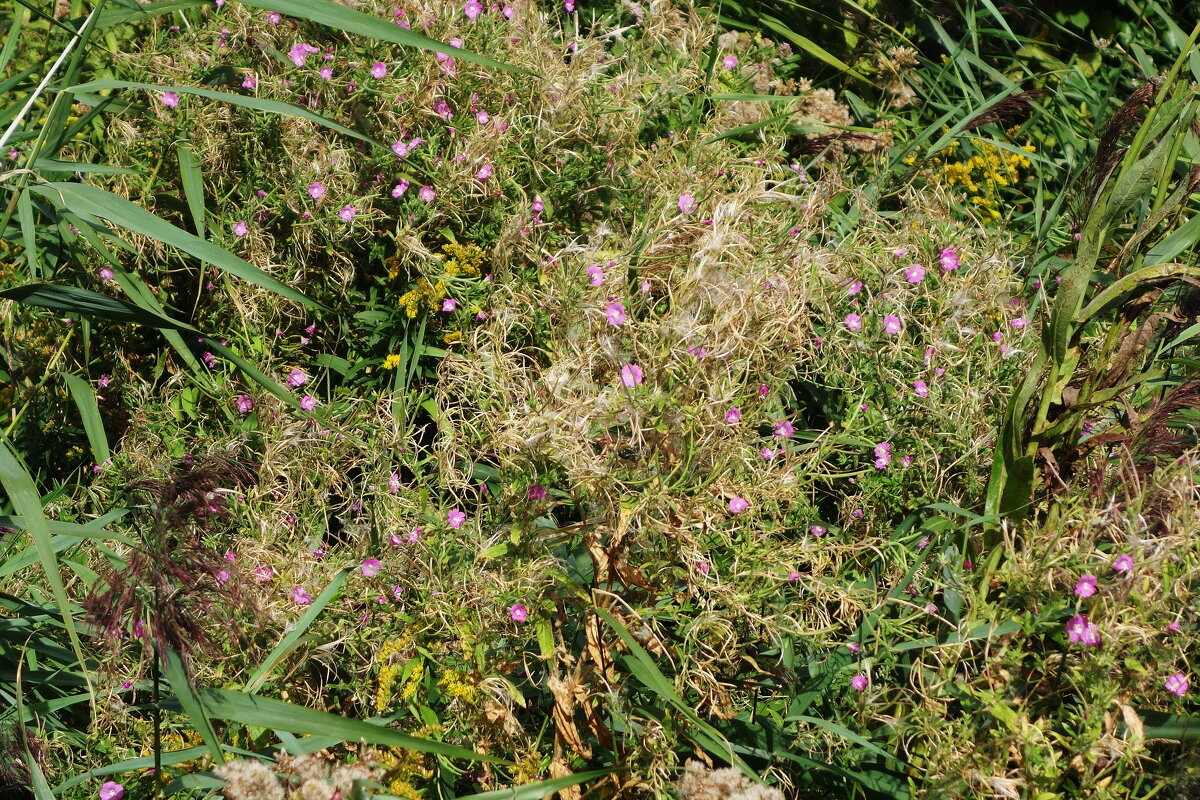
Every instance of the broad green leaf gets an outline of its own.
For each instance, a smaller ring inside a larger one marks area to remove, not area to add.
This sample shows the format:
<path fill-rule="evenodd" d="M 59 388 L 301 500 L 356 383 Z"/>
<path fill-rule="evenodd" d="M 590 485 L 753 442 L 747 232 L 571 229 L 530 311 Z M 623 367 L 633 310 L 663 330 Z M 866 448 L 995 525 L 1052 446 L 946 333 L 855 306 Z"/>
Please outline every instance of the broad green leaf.
<path fill-rule="evenodd" d="M 253 694 L 260 688 L 279 661 L 292 651 L 329 602 L 336 598 L 350 571 L 349 567 L 339 571 L 322 593 L 318 596 L 292 628 L 268 655 L 247 682 L 244 691 L 249 694 Z"/>
<path fill-rule="evenodd" d="M 57 206 L 85 217 L 98 217 L 181 250 L 201 260 L 223 269 L 233 275 L 270 290 L 281 296 L 311 307 L 325 309 L 322 305 L 231 253 L 175 226 L 126 199 L 107 191 L 86 184 L 56 182 L 29 188 Z"/>
<path fill-rule="evenodd" d="M 101 319 L 147 325 L 158 328 L 167 328 L 195 334 L 201 333 L 190 326 L 167 317 L 118 299 L 90 291 L 68 286 L 32 283 L 0 292 L 0 298 L 10 299 L 20 303 L 76 314 L 82 314 Z"/>
<path fill-rule="evenodd" d="M 80 412 L 85 432 L 96 464 L 102 464 L 109 459 L 109 448 L 106 434 L 99 410 L 96 395 L 90 384 L 77 376 L 69 373 L 62 374 Z"/>

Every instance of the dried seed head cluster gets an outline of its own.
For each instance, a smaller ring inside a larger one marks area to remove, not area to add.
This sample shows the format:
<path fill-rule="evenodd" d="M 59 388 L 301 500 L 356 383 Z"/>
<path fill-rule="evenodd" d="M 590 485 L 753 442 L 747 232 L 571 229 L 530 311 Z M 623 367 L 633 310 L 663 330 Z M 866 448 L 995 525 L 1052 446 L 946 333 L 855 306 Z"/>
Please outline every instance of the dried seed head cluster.
<path fill-rule="evenodd" d="M 684 773 L 677 783 L 676 788 L 682 800 L 784 800 L 784 795 L 780 790 L 757 783 L 746 777 L 740 770 L 731 767 L 717 770 L 712 770 L 699 762 L 693 760 L 687 762 Z"/>
<path fill-rule="evenodd" d="M 163 657 L 168 648 L 185 656 L 211 643 L 214 624 L 232 633 L 237 632 L 223 623 L 230 620 L 233 608 L 253 605 L 234 574 L 235 568 L 221 554 L 203 542 L 203 535 L 227 513 L 231 495 L 256 483 L 255 473 L 248 467 L 221 458 L 202 462 L 184 462 L 177 477 L 166 480 L 144 480 L 132 484 L 131 489 L 149 493 L 152 497 L 150 525 L 142 546 L 130 553 L 123 569 L 111 568 L 96 581 L 83 606 L 100 634 L 112 646 L 118 646 L 127 632 L 142 641 L 148 652 L 153 644 Z"/>
<path fill-rule="evenodd" d="M 274 770 L 264 762 L 255 760 L 239 760 L 214 768 L 214 774 L 226 782 L 221 791 L 228 800 L 312 800 L 332 800 L 352 797 L 356 783 L 377 781 L 384 776 L 384 770 L 364 763 L 332 765 L 332 754 L 326 751 L 295 756 L 279 751 Z"/>

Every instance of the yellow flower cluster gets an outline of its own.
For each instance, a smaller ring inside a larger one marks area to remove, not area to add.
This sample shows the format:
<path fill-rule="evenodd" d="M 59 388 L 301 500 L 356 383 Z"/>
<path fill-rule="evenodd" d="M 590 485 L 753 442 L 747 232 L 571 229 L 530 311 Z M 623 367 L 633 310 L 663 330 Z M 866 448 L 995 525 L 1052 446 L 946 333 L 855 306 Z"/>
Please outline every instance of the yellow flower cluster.
<path fill-rule="evenodd" d="M 485 252 L 475 244 L 469 243 L 465 244 L 448 244 L 442 247 L 442 251 L 446 259 L 443 266 L 446 274 L 452 277 L 466 276 L 471 277 L 477 277 L 481 275 L 483 266 L 485 262 Z"/>
<path fill-rule="evenodd" d="M 390 370 L 395 369 L 401 364 L 401 357 L 397 354 L 388 354 L 386 357 L 382 365 L 383 370 Z"/>
<path fill-rule="evenodd" d="M 389 706 L 394 694 L 394 685 L 400 671 L 400 666 L 396 662 L 395 657 L 412 644 L 413 638 L 411 628 L 400 636 L 385 642 L 376 655 L 375 662 L 382 665 L 377 680 L 377 688 L 375 704 L 376 710 L 382 711 Z"/>
<path fill-rule="evenodd" d="M 392 795 L 410 800 L 421 800 L 422 794 L 409 782 L 409 778 L 416 777 L 427 779 L 434 774 L 424 765 L 424 756 L 417 751 L 400 748 L 392 748 L 387 751 L 375 751 L 375 761 L 387 770 L 386 777 L 388 786 Z"/>
<path fill-rule="evenodd" d="M 431 313 L 439 310 L 441 302 L 447 295 L 445 283 L 440 281 L 435 285 L 426 278 L 422 277 L 417 283 L 416 287 L 400 297 L 398 303 L 400 307 L 404 309 L 408 318 L 415 318 L 420 312 L 423 306 Z"/>
<path fill-rule="evenodd" d="M 969 201 L 995 220 L 1001 217 L 1000 209 L 1002 190 L 1015 184 L 1023 177 L 1022 171 L 1031 168 L 1031 161 L 1026 155 L 1000 148 L 992 142 L 982 141 L 977 143 L 977 154 L 954 160 L 961 143 L 954 139 L 947 148 L 948 155 L 936 155 L 929 160 L 934 169 L 940 167 L 940 178 L 948 186 L 962 186 L 969 194 Z M 1028 153 L 1035 152 L 1036 147 L 1027 144 L 1018 149 Z"/>
<path fill-rule="evenodd" d="M 419 662 L 413 670 L 406 682 L 401 693 L 402 700 L 410 700 L 415 696 L 421 681 L 423 679 L 425 670 L 423 662 Z"/>
<path fill-rule="evenodd" d="M 476 702 L 479 694 L 478 688 L 472 683 L 468 682 L 470 678 L 467 674 L 448 668 L 439 679 L 439 685 L 452 697 L 460 699 L 469 704 Z"/>

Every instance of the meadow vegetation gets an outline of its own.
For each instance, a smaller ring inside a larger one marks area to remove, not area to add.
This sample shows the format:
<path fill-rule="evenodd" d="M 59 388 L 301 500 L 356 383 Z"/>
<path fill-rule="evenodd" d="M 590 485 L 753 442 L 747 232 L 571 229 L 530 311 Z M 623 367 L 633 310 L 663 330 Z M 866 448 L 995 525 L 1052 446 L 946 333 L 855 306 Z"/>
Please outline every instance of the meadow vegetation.
<path fill-rule="evenodd" d="M 60 1 L 51 9 L 18 1 L 0 47 L 6 102 L 0 175 L 0 402 L 0 791 L 14 798 L 226 797 L 230 800 L 677 797 L 686 800 L 813 798 L 1182 798 L 1200 796 L 1199 719 L 1190 680 L 1199 609 L 1200 319 L 1197 5 L 1153 2 L 1029 9 L 872 2 L 683 4 L 677 0 L 400 0 Z"/>

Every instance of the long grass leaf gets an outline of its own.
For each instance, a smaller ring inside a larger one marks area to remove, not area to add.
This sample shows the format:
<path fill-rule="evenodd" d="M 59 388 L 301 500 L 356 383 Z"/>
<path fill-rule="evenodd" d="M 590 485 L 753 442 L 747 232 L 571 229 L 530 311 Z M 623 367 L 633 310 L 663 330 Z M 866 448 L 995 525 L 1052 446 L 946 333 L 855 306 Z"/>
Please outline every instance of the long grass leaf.
<path fill-rule="evenodd" d="M 602 769 L 573 774 L 534 783 L 525 784 L 504 789 L 488 791 L 469 795 L 458 796 L 455 800 L 537 800 L 570 787 L 611 774 L 615 769 Z"/>
<path fill-rule="evenodd" d="M 117 225 L 174 247 L 245 280 L 270 290 L 281 296 L 311 307 L 326 309 L 323 305 L 276 279 L 237 256 L 219 247 L 177 227 L 124 198 L 99 188 L 84 184 L 57 182 L 30 188 L 55 205 L 83 216 L 103 218 Z"/>
<path fill-rule="evenodd" d="M 193 689 L 179 654 L 173 650 L 167 650 L 163 674 L 171 686 L 176 698 L 191 721 L 193 728 L 197 731 L 207 747 L 211 756 L 217 764 L 223 764 L 225 760 L 211 723 Z"/>
<path fill-rule="evenodd" d="M 361 35 L 390 42 L 408 47 L 429 49 L 484 66 L 512 72 L 531 74 L 528 70 L 520 69 L 489 58 L 441 43 L 412 31 L 370 15 L 327 0 L 242 0 L 243 5 L 281 13 L 292 17 L 306 19 L 343 32 Z"/>
<path fill-rule="evenodd" d="M 414 737 L 382 726 L 276 700 L 225 689 L 201 689 L 196 693 L 206 712 L 210 717 L 248 725 L 299 733 L 339 737 L 341 741 L 352 742 L 364 741 L 370 744 L 398 747 L 465 760 L 507 763 L 505 759 L 437 741 Z"/>
<path fill-rule="evenodd" d="M 319 595 L 295 624 L 292 630 L 288 632 L 268 655 L 248 681 L 244 689 L 248 694 L 254 694 L 262 685 L 270 673 L 282 658 L 292 651 L 329 602 L 336 598 L 350 571 L 348 567 L 338 572 L 323 592 Z"/>
<path fill-rule="evenodd" d="M 106 79 L 89 82 L 70 87 L 69 91 L 98 92 L 120 89 L 136 89 L 159 93 L 167 91 L 183 94 L 189 94 L 207 98 L 254 110 L 285 116 L 301 118 L 386 150 L 385 145 L 352 129 L 302 107 L 294 104 L 246 95 L 183 85 L 162 85 Z"/>
<path fill-rule="evenodd" d="M 96 464 L 104 464 L 109 458 L 109 448 L 95 393 L 90 384 L 73 374 L 64 373 L 63 377 L 74 399 L 80 413 L 85 432 Z"/>
<path fill-rule="evenodd" d="M 203 176 L 189 143 L 181 141 L 177 147 L 177 156 L 180 172 L 181 183 L 193 222 L 197 237 L 206 238 L 206 220 Z"/>
<path fill-rule="evenodd" d="M 44 514 L 40 496 L 32 479 L 11 449 L 8 438 L 0 432 L 0 483 L 4 488 L 17 513 L 24 518 L 30 536 L 35 544 L 42 567 L 50 587 L 79 665 L 86 663 L 76 627 L 71 605 L 59 572 L 59 566 L 47 520 Z M 86 672 L 82 675 L 90 694 L 94 691 Z"/>

